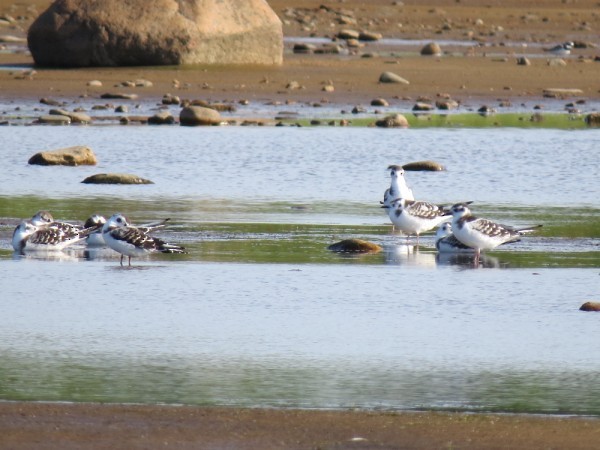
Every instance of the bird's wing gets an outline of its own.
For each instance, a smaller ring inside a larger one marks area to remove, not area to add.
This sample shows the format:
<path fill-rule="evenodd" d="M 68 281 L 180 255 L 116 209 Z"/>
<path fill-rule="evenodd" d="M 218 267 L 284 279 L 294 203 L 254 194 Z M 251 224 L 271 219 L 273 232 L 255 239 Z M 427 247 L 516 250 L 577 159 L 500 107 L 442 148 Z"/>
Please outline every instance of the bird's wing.
<path fill-rule="evenodd" d="M 437 217 L 449 214 L 443 210 L 436 205 L 427 202 L 419 201 L 407 201 L 405 204 L 405 208 L 410 214 L 414 216 L 428 219 Z"/>
<path fill-rule="evenodd" d="M 472 229 L 476 230 L 480 232 L 488 235 L 492 237 L 501 237 L 518 236 L 518 233 L 514 231 L 509 227 L 494 222 L 487 219 L 478 218 L 469 222 Z"/>

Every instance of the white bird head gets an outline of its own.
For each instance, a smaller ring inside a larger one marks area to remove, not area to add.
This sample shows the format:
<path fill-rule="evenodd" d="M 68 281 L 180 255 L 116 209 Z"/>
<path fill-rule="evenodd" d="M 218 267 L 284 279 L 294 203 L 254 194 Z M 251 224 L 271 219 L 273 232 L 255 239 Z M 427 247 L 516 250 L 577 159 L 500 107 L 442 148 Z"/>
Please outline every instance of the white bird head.
<path fill-rule="evenodd" d="M 128 220 L 122 213 L 117 213 L 110 217 L 103 226 L 102 231 L 104 233 L 108 232 L 114 229 L 119 228 L 125 227 L 130 225 Z"/>
<path fill-rule="evenodd" d="M 396 178 L 403 177 L 404 175 L 404 170 L 402 166 L 398 165 L 392 165 L 388 166 L 388 170 L 390 170 L 390 174 L 391 178 Z"/>
<path fill-rule="evenodd" d="M 451 235 L 452 233 L 452 226 L 450 222 L 443 222 L 439 227 L 436 233 L 436 241 L 444 238 Z"/>
<path fill-rule="evenodd" d="M 86 221 L 84 225 L 84 228 L 90 228 L 96 226 L 103 225 L 107 222 L 106 221 L 105 217 L 102 216 L 97 214 L 92 214 Z"/>
<path fill-rule="evenodd" d="M 469 209 L 468 205 L 472 203 L 472 201 L 468 201 L 470 202 L 458 203 L 453 205 L 450 209 L 450 211 L 453 216 L 453 217 L 458 218 L 470 215 L 471 213 L 470 209 Z"/>
<path fill-rule="evenodd" d="M 31 222 L 34 226 L 41 226 L 49 224 L 55 221 L 54 220 L 54 219 L 50 212 L 49 212 L 45 210 L 40 210 L 32 217 Z"/>

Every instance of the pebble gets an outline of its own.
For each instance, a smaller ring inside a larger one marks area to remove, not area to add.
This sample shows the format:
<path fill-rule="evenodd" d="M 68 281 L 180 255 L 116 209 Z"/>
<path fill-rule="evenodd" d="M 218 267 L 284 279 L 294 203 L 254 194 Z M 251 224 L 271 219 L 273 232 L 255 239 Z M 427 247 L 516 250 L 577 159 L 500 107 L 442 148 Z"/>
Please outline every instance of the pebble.
<path fill-rule="evenodd" d="M 396 74 L 392 72 L 387 71 L 382 73 L 381 74 L 379 78 L 379 82 L 384 83 L 391 83 L 410 84 L 409 81 Z"/>

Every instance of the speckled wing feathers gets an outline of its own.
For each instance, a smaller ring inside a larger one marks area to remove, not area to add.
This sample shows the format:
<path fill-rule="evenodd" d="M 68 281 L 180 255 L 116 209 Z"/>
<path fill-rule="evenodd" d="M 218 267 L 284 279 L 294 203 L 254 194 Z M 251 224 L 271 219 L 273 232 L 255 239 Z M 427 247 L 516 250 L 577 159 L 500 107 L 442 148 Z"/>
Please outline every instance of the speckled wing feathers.
<path fill-rule="evenodd" d="M 448 212 L 436 205 L 427 202 L 419 201 L 405 201 L 405 209 L 413 216 L 425 219 L 431 219 L 449 214 Z"/>

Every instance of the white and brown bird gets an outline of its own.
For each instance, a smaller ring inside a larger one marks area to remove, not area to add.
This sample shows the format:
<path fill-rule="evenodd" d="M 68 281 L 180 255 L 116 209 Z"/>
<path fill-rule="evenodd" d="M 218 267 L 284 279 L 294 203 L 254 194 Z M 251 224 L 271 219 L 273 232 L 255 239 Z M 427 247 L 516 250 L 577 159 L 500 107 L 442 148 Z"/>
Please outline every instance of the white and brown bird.
<path fill-rule="evenodd" d="M 408 235 L 416 235 L 418 240 L 421 233 L 431 230 L 441 223 L 451 219 L 449 211 L 442 206 L 423 201 L 406 200 L 402 198 L 398 198 L 393 200 L 389 206 L 383 205 L 382 208 L 388 209 L 388 214 L 392 222 L 396 228 Z"/>
<path fill-rule="evenodd" d="M 450 210 L 453 216 L 452 223 L 452 230 L 454 235 L 459 241 L 475 250 L 476 255 L 479 255 L 481 251 L 493 249 L 503 244 L 519 241 L 521 236 L 529 232 L 535 231 L 543 225 L 537 225 L 529 227 L 517 228 L 497 223 L 490 220 L 473 216 L 468 206 L 471 202 L 454 204 Z"/>
<path fill-rule="evenodd" d="M 124 256 L 128 256 L 130 266 L 132 257 L 138 257 L 158 252 L 167 253 L 184 253 L 184 248 L 178 245 L 168 243 L 158 238 L 154 237 L 148 235 L 145 229 L 132 226 L 124 215 L 118 213 L 110 217 L 102 227 L 102 233 L 107 246 L 121 254 L 121 258 L 120 262 L 122 266 Z"/>
<path fill-rule="evenodd" d="M 26 251 L 59 251 L 64 249 L 85 239 L 91 233 L 97 230 L 97 226 L 86 228 L 52 226 L 46 225 L 37 226 L 28 221 L 22 221 L 15 229 L 13 233 L 12 242 L 13 249 L 17 252 L 22 254 Z"/>

